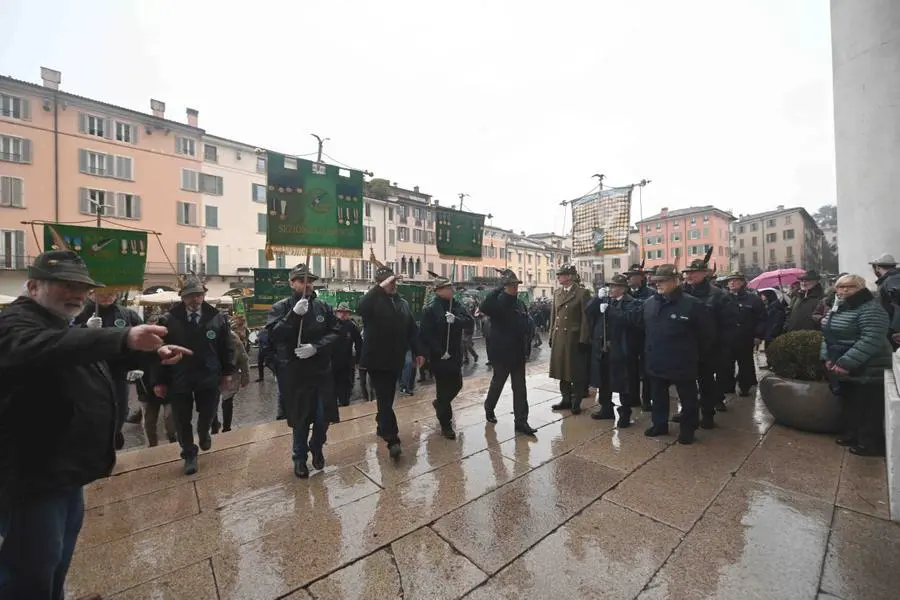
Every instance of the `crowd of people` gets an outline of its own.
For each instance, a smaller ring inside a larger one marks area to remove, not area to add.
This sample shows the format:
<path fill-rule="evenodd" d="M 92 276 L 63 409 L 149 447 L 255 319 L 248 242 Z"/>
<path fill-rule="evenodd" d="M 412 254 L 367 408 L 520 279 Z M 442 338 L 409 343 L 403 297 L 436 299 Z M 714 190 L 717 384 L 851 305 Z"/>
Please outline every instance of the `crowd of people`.
<path fill-rule="evenodd" d="M 857 455 L 883 454 L 883 376 L 900 341 L 900 272 L 889 254 L 872 261 L 878 292 L 873 295 L 860 275 L 841 275 L 826 294 L 819 275 L 810 270 L 784 298 L 778 289 L 751 291 L 742 273 L 733 273 L 716 285 L 706 256 L 683 268 L 667 264 L 648 271 L 636 264 L 596 293 L 582 286 L 574 267 L 565 265 L 556 272 L 559 286 L 550 300 L 527 307 L 518 295 L 521 282 L 512 270 L 501 270 L 498 285 L 475 307 L 456 301 L 453 282 L 431 273 L 435 296 L 417 321 L 398 289 L 399 278 L 389 267 L 377 265 L 374 285 L 358 302 L 361 331 L 345 303 L 333 308 L 315 294 L 317 275 L 301 264 L 290 272 L 291 295 L 272 305 L 263 334 L 260 379 L 268 363 L 277 375 L 279 414 L 291 429 L 293 473 L 302 480 L 324 467 L 328 425 L 340 421 L 339 406 L 348 404 L 357 368 L 366 398 L 377 402 L 376 432 L 393 460 L 402 456 L 402 444 L 394 403 L 406 369 L 427 367 L 435 382 L 434 410 L 443 438 L 455 440 L 452 403 L 463 387 L 462 366 L 479 358 L 470 341 L 477 327 L 484 335 L 492 378 L 483 405 L 487 423 L 498 423 L 497 406 L 507 381 L 511 383 L 514 427 L 518 435 L 537 435 L 529 423 L 525 365 L 543 330 L 550 348 L 549 376 L 559 381 L 561 399 L 552 409 L 580 415 L 584 400 L 597 392 L 591 419 L 615 419 L 617 428 L 630 428 L 636 407 L 652 414 L 645 436 L 669 435 L 671 387 L 676 390 L 681 409 L 670 419 L 679 423 L 677 442 L 693 444 L 697 430 L 715 428 L 715 414 L 728 410 L 729 397 L 749 395 L 756 381 L 755 350 L 787 331 L 822 330 L 821 359 L 837 392 L 848 404 L 847 433 L 836 440 Z M 211 450 L 213 433 L 232 428 L 234 396 L 250 380 L 246 323 L 230 318 L 205 301 L 206 287 L 194 277 L 183 282 L 179 302 L 147 324 L 94 281 L 77 253 L 56 251 L 41 254 L 29 269 L 26 293 L 0 314 L 0 495 L 0 598 L 59 597 L 83 519 L 83 485 L 111 474 L 117 448 L 122 448 L 129 381 L 137 386 L 149 445 L 157 443 L 157 420 L 163 415 L 167 439 L 179 443 L 185 475 L 197 473 L 199 452 Z"/>

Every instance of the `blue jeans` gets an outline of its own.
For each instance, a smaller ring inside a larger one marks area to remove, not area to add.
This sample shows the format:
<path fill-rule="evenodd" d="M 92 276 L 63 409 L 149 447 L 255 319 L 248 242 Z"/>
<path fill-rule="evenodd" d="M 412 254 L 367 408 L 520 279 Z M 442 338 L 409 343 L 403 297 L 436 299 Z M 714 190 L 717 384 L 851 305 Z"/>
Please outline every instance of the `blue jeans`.
<path fill-rule="evenodd" d="M 405 359 L 405 363 L 401 375 L 400 382 L 400 386 L 411 393 L 414 392 L 416 380 L 416 372 L 417 370 L 413 361 L 412 353 L 411 351 L 407 351 Z"/>
<path fill-rule="evenodd" d="M 84 513 L 84 497 L 82 487 L 26 501 L 15 501 L 0 505 L 0 537 L 4 538 L 0 552 L 0 600 L 63 600 L 65 579 L 82 525 Z"/>
<path fill-rule="evenodd" d="M 299 460 L 306 461 L 308 453 L 311 449 L 315 451 L 320 451 L 323 447 L 327 439 L 327 431 L 329 425 L 324 416 L 324 406 L 322 398 L 320 396 L 317 400 L 317 407 L 315 417 L 312 421 L 294 426 L 292 430 L 293 434 L 293 439 L 292 456 L 294 460 Z M 312 428 L 312 435 L 310 438 L 310 425 Z"/>

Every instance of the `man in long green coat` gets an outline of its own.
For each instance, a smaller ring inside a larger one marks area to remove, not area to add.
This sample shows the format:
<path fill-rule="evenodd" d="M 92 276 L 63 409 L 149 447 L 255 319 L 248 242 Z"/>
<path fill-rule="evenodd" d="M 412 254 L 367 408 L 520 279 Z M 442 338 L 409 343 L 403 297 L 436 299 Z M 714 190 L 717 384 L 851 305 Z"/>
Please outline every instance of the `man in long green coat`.
<path fill-rule="evenodd" d="M 587 387 L 589 357 L 591 350 L 589 320 L 586 315 L 586 309 L 591 296 L 590 292 L 576 283 L 577 271 L 574 266 L 564 265 L 557 272 L 557 279 L 561 287 L 554 292 L 551 310 L 550 331 L 551 356 L 549 377 L 560 380 L 561 402 L 552 406 L 553 410 L 570 410 L 574 414 L 580 414 L 582 397 L 580 390 Z"/>

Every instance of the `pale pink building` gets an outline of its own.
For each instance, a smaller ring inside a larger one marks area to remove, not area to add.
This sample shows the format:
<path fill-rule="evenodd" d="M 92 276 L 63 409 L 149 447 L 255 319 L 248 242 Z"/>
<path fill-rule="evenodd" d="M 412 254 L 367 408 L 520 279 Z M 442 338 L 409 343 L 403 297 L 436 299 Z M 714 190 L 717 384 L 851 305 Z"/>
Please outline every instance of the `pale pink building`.
<path fill-rule="evenodd" d="M 717 267 L 720 274 L 728 270 L 730 257 L 729 249 L 730 237 L 730 224 L 736 218 L 727 212 L 712 206 L 704 206 L 673 210 L 664 207 L 658 214 L 638 222 L 640 251 L 645 261 L 645 268 L 675 263 L 681 268 L 698 258 L 703 258 L 709 245 L 713 248 L 710 265 Z"/>
<path fill-rule="evenodd" d="M 23 268 L 41 251 L 42 229 L 22 222 L 42 221 L 91 225 L 96 222 L 98 207 L 103 211 L 104 227 L 130 227 L 162 234 L 148 236 L 148 258 L 146 286 L 174 284 L 176 270 L 185 270 L 184 248 L 201 246 L 202 130 L 196 126 L 197 111 L 187 110 L 187 124 L 165 119 L 165 104 L 152 99 L 150 115 L 85 98 L 59 90 L 60 73 L 42 68 L 43 86 L 0 76 L 0 293 L 17 293 L 23 280 Z"/>

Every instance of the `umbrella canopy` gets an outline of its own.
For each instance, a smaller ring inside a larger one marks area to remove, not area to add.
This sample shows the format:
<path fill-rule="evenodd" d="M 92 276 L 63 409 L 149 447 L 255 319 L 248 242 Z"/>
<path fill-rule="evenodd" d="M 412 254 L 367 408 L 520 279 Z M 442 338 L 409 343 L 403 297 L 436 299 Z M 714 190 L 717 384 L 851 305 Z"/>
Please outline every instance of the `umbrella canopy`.
<path fill-rule="evenodd" d="M 791 268 L 789 269 L 782 269 L 766 272 L 761 274 L 748 283 L 749 288 L 758 290 L 762 288 L 774 288 L 792 285 L 798 278 L 806 273 L 805 269 Z"/>

